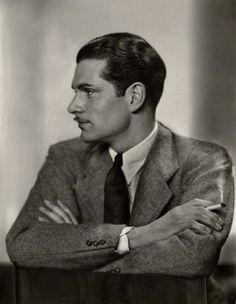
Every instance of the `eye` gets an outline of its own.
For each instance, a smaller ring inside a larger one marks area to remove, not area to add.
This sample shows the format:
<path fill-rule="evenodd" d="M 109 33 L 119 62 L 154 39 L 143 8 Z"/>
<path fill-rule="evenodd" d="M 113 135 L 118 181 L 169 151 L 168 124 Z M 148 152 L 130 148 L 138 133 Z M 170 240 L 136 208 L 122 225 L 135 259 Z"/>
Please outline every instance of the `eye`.
<path fill-rule="evenodd" d="M 95 92 L 95 90 L 90 89 L 86 89 L 85 91 L 87 95 L 88 98 L 92 98 Z"/>

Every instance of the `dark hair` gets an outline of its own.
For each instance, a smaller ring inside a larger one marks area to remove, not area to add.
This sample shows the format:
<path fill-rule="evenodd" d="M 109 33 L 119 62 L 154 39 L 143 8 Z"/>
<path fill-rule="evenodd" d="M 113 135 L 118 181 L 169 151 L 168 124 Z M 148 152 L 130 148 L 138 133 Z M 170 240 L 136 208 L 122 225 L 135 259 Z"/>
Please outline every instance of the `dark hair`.
<path fill-rule="evenodd" d="M 165 64 L 154 48 L 140 36 L 128 33 L 113 33 L 93 39 L 80 49 L 77 55 L 76 62 L 78 63 L 83 60 L 88 59 L 100 59 L 106 61 L 106 66 L 103 71 L 101 77 L 114 85 L 116 92 L 118 96 L 123 96 L 127 88 L 133 83 L 138 81 L 144 84 L 146 89 L 146 97 L 153 107 L 155 108 L 162 94 L 166 72 Z"/>

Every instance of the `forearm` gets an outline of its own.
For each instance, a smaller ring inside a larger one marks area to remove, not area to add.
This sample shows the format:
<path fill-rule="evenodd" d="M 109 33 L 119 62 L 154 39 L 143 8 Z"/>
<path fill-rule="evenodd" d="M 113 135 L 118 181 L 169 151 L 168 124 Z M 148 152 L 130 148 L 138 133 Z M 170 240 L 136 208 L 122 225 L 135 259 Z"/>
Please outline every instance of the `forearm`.
<path fill-rule="evenodd" d="M 132 250 L 133 249 L 139 248 L 143 246 L 147 246 L 151 243 L 163 240 L 169 237 L 167 235 L 166 223 L 163 223 L 164 220 L 165 222 L 166 216 L 165 214 L 164 216 L 147 225 L 138 227 L 134 227 L 127 235 L 129 244 L 129 248 Z M 168 227 L 168 228 L 170 230 L 170 234 L 171 232 L 170 228 Z"/>
<path fill-rule="evenodd" d="M 212 202 L 198 199 L 193 199 L 185 204 L 174 208 L 156 220 L 144 226 L 140 227 L 134 227 L 128 235 L 130 249 L 135 249 L 140 247 L 149 245 L 151 243 L 167 239 L 174 235 L 176 235 L 187 229 L 191 229 L 199 234 L 206 233 L 210 234 L 213 231 L 221 231 L 224 224 L 224 220 L 219 216 L 208 210 L 207 211 L 207 206 L 212 206 Z"/>
<path fill-rule="evenodd" d="M 214 269 L 217 263 L 220 251 L 220 246 L 213 235 L 199 236 L 189 230 L 178 235 L 175 235 L 165 240 L 157 241 L 145 246 L 131 250 L 128 254 L 124 255 L 121 260 L 114 261 L 96 271 L 110 271 L 113 269 L 120 268 L 121 273 L 154 273 L 183 276 L 194 276 L 209 275 Z"/>
<path fill-rule="evenodd" d="M 33 223 L 30 227 L 25 227 L 20 229 L 13 226 L 7 237 L 7 247 L 8 253 L 12 261 L 20 266 L 29 267 L 44 267 L 66 269 L 94 269 L 102 266 L 120 257 L 115 252 L 119 238 L 119 234 L 125 225 L 115 225 L 105 224 L 97 225 L 81 224 L 77 226 L 73 225 L 63 224 Z"/>
<path fill-rule="evenodd" d="M 131 251 L 125 255 L 119 260 L 113 262 L 99 269 L 98 271 L 109 271 L 118 267 L 122 273 L 158 273 L 182 276 L 193 276 L 210 275 L 214 270 L 217 264 L 221 249 L 230 231 L 232 220 L 234 204 L 234 195 L 232 178 L 227 180 L 224 198 L 224 202 L 227 206 L 219 214 L 224 220 L 223 230 L 219 231 L 212 231 L 211 233 L 204 231 L 199 234 L 190 229 L 186 229 L 167 238 L 147 244 L 153 238 L 153 234 L 148 237 L 148 225 L 143 227 L 139 227 L 132 229 L 128 235 L 130 242 Z M 155 236 L 159 239 L 161 231 L 156 230 Z"/>

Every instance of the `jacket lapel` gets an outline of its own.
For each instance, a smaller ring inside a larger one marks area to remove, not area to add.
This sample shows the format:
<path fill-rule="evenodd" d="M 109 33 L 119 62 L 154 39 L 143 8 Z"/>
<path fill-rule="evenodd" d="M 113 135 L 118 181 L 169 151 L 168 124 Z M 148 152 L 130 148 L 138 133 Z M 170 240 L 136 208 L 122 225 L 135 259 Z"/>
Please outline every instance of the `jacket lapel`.
<path fill-rule="evenodd" d="M 87 153 L 86 158 L 83 162 L 82 169 L 79 173 L 78 171 L 77 182 L 74 187 L 83 221 L 88 222 L 99 223 L 103 222 L 104 204 L 104 187 L 106 176 L 113 164 L 112 160 L 108 152 L 108 148 L 103 145 L 97 145 Z"/>
<path fill-rule="evenodd" d="M 158 134 L 154 144 L 147 158 L 140 177 L 136 193 L 132 212 L 130 221 L 130 225 L 139 226 L 147 224 L 158 218 L 160 216 L 161 212 L 172 196 L 172 193 L 168 185 L 168 182 L 178 169 L 178 164 L 176 155 L 175 146 L 170 130 L 159 124 Z"/>

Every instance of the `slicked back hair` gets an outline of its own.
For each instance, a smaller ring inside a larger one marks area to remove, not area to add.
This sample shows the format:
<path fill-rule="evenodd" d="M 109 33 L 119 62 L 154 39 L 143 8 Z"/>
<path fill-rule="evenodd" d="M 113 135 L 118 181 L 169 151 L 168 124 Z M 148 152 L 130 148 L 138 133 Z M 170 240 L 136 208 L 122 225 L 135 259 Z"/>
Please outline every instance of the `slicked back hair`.
<path fill-rule="evenodd" d="M 123 32 L 109 34 L 96 38 L 90 41 L 79 50 L 76 60 L 77 64 L 83 60 L 90 59 L 105 60 L 106 64 L 105 68 L 100 76 L 107 81 L 113 84 L 115 88 L 117 96 L 123 96 L 128 87 L 135 82 L 140 82 L 145 85 L 146 93 L 146 100 L 155 109 L 159 101 L 163 91 L 164 82 L 166 75 L 166 69 L 163 61 L 157 52 L 148 42 L 138 35 Z"/>

